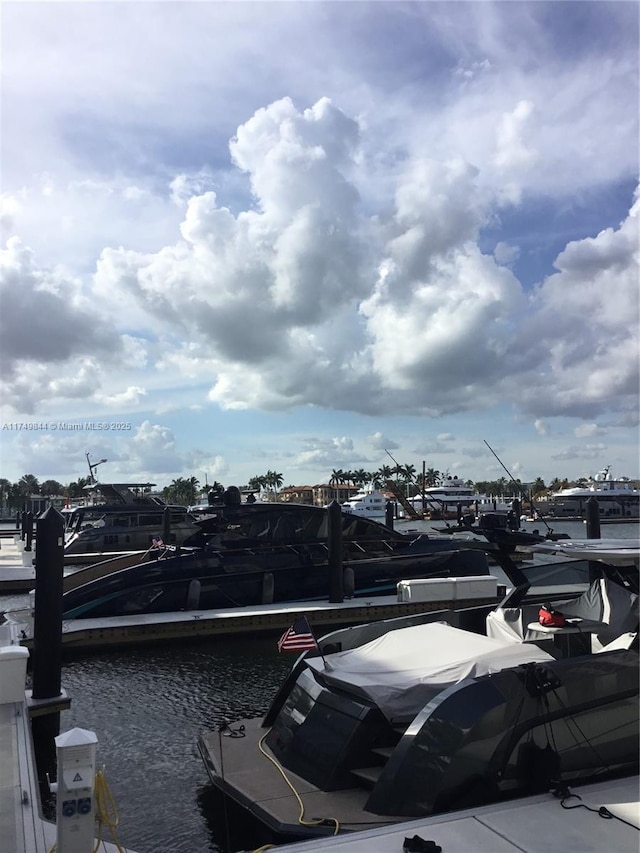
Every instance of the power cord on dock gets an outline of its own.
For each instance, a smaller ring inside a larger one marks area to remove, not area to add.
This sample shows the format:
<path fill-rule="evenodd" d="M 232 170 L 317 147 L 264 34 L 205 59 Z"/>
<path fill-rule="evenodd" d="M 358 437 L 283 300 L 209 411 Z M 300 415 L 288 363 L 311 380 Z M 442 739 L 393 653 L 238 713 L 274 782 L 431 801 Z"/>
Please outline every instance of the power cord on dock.
<path fill-rule="evenodd" d="M 300 811 L 298 819 L 298 823 L 305 826 L 317 826 L 326 825 L 330 823 L 334 824 L 334 830 L 333 835 L 338 835 L 340 827 L 339 822 L 336 818 L 326 818 L 307 820 L 304 819 L 304 806 L 303 801 L 277 760 L 267 753 L 263 746 L 263 744 L 270 731 L 270 728 L 258 742 L 258 747 L 262 754 L 274 765 L 281 775 L 283 779 L 294 795 L 300 807 Z M 262 850 L 267 848 L 259 848 Z"/>
<path fill-rule="evenodd" d="M 579 808 L 583 808 L 589 811 L 597 814 L 602 818 L 608 820 L 616 820 L 637 830 L 638 826 L 617 816 L 610 812 L 606 806 L 601 806 L 597 808 L 591 807 L 584 803 L 579 795 L 572 793 L 569 787 L 563 783 L 559 783 L 556 787 L 552 788 L 550 792 L 553 796 L 559 799 L 561 807 L 567 810 L 571 810 Z M 566 802 L 571 799 L 576 799 L 581 801 L 573 805 L 566 805 Z"/>
<path fill-rule="evenodd" d="M 119 818 L 116 804 L 105 777 L 104 772 L 101 770 L 96 773 L 95 782 L 95 792 L 98 830 L 97 842 L 93 853 L 97 853 L 101 841 L 103 824 L 107 827 L 118 852 L 119 853 L 125 853 L 124 849 L 121 845 L 116 832 L 119 822 Z"/>
<path fill-rule="evenodd" d="M 94 794 L 95 798 L 97 831 L 96 840 L 92 853 L 98 853 L 99 847 L 103 845 L 102 832 L 103 825 L 108 828 L 113 843 L 119 853 L 126 853 L 117 836 L 116 830 L 119 823 L 117 807 L 103 771 L 96 771 Z M 57 846 L 57 841 L 47 849 L 47 853 L 55 853 Z"/>

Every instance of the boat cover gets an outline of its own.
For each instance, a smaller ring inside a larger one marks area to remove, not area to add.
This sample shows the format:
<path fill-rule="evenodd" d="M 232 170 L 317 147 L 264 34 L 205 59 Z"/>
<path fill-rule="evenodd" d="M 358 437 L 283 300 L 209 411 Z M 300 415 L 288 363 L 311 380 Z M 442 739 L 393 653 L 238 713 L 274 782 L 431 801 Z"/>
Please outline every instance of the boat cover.
<path fill-rule="evenodd" d="M 514 644 L 455 628 L 445 623 L 437 622 L 394 630 L 358 648 L 307 659 L 307 665 L 322 675 L 326 682 L 346 691 L 365 697 L 376 704 L 391 722 L 408 722 L 435 696 L 444 689 L 465 679 L 481 676 L 529 662 L 545 662 L 553 660 L 552 656 L 531 643 Z"/>
<path fill-rule="evenodd" d="M 540 543 L 532 547 L 536 552 L 561 554 L 567 557 L 578 559 L 599 560 L 611 565 L 638 565 L 640 561 L 640 538 L 618 539 L 607 539 L 577 540 L 563 540 L 551 543 L 551 542 Z"/>

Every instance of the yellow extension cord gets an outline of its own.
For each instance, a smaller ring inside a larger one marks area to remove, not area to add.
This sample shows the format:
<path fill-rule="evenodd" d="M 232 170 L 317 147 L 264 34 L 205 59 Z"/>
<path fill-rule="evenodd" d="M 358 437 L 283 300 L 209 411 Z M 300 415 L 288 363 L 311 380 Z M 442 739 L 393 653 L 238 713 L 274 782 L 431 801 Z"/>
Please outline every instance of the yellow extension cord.
<path fill-rule="evenodd" d="M 103 825 L 107 827 L 118 853 L 126 853 L 119 840 L 116 831 L 119 821 L 117 807 L 103 771 L 96 771 L 94 793 L 96 808 L 97 835 L 93 853 L 97 853 L 103 841 L 102 836 Z M 54 853 L 58 843 L 54 843 L 46 853 Z"/>
<path fill-rule="evenodd" d="M 102 843 L 102 836 L 103 826 L 107 827 L 118 853 L 126 853 L 119 840 L 116 832 L 119 822 L 117 807 L 103 771 L 101 770 L 96 772 L 95 781 L 95 792 L 97 835 L 93 853 L 97 853 Z M 304 804 L 300 796 L 280 765 L 263 747 L 263 743 L 269 733 L 268 731 L 259 741 L 258 746 L 260 751 L 276 768 L 295 797 L 300 807 L 298 823 L 305 826 L 316 826 L 324 823 L 324 819 L 304 820 Z M 273 844 L 266 844 L 256 849 L 251 853 L 262 853 L 277 846 Z M 339 831 L 339 821 L 335 818 L 327 818 L 335 824 L 333 835 L 337 835 Z M 55 853 L 57 844 L 55 842 L 46 853 Z"/>
<path fill-rule="evenodd" d="M 269 729 L 265 734 L 258 742 L 258 747 L 261 753 L 274 765 L 281 775 L 283 779 L 294 795 L 300 807 L 300 811 L 298 819 L 298 824 L 306 826 L 317 826 L 324 823 L 326 819 L 304 820 L 304 806 L 303 801 L 291 782 L 286 775 L 283 769 L 276 759 L 269 755 L 263 747 L 263 743 L 270 731 Z M 267 844 L 256 849 L 251 853 L 261 853 L 276 846 L 272 844 Z M 327 818 L 326 820 L 333 822 L 335 826 L 333 834 L 334 836 L 338 834 L 340 827 L 337 818 Z"/>

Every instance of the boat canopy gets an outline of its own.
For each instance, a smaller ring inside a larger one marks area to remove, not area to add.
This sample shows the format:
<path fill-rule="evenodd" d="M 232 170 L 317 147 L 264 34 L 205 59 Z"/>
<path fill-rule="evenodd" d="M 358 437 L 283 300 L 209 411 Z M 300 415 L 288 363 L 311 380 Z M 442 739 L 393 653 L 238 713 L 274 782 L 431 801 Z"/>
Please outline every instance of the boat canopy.
<path fill-rule="evenodd" d="M 379 707 L 382 713 L 392 722 L 409 721 L 435 696 L 446 688 L 467 679 L 489 674 L 526 663 L 551 661 L 553 657 L 535 645 L 526 643 L 514 644 L 455 628 L 445 623 L 437 622 L 394 630 L 360 647 L 319 657 L 307 658 L 306 663 L 327 683 L 347 692 L 365 697 Z"/>

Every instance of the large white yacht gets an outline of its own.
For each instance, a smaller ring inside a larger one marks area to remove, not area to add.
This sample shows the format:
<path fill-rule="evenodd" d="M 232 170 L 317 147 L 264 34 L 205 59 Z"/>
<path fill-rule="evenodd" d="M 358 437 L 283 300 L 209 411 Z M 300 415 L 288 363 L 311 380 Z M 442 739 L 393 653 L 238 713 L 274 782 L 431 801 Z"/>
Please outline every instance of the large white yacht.
<path fill-rule="evenodd" d="M 511 504 L 477 493 L 473 484 L 467 485 L 462 478 L 445 473 L 437 485 L 424 488 L 424 501 L 425 509 L 430 511 L 439 510 L 445 518 L 449 516 L 455 517 L 460 509 L 473 509 L 478 511 L 501 510 L 511 509 Z M 423 505 L 423 496 L 421 492 L 411 500 L 415 508 L 421 509 Z"/>
<path fill-rule="evenodd" d="M 625 477 L 615 478 L 611 472 L 611 466 L 607 467 L 590 479 L 586 486 L 565 488 L 551 494 L 543 510 L 545 514 L 561 517 L 579 517 L 585 515 L 587 501 L 591 498 L 597 498 L 601 518 L 626 519 L 640 517 L 640 490 L 634 487 L 629 478 Z"/>
<path fill-rule="evenodd" d="M 346 513 L 351 513 L 361 517 L 380 519 L 385 517 L 387 503 L 389 499 L 386 494 L 376 489 L 362 489 L 341 505 L 342 511 Z"/>

